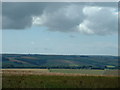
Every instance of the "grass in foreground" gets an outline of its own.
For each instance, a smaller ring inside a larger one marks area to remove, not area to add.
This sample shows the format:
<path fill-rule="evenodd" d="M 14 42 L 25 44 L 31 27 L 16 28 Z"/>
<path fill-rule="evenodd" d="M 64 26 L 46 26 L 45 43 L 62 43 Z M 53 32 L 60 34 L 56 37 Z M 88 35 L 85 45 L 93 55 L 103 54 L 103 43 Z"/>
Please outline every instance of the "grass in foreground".
<path fill-rule="evenodd" d="M 118 85 L 118 77 L 112 77 L 96 76 L 63 76 L 49 75 L 51 76 L 47 75 L 8 75 L 4 74 L 2 78 L 3 80 L 3 88 L 116 88 L 120 87 Z"/>

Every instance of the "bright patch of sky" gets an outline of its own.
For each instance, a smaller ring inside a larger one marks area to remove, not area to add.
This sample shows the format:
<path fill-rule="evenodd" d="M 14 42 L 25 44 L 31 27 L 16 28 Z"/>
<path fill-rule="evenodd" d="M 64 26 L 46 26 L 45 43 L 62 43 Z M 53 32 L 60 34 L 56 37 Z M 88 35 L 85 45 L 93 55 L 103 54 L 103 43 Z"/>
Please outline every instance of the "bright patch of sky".
<path fill-rule="evenodd" d="M 86 35 L 74 32 L 68 33 L 53 32 L 46 30 L 46 28 L 44 27 L 32 27 L 32 28 L 24 30 L 3 30 L 3 53 L 25 53 L 30 54 L 28 53 L 41 54 L 65 54 L 82 55 L 117 55 L 118 47 L 117 49 L 118 42 L 117 35 L 100 36 L 94 35 Z"/>

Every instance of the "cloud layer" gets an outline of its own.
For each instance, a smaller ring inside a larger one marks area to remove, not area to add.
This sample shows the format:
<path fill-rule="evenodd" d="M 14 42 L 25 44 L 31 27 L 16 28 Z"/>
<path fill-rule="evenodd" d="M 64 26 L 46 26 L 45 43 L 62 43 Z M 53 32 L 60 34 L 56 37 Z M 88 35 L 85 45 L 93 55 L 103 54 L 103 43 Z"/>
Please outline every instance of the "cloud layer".
<path fill-rule="evenodd" d="M 5 2 L 7 3 L 3 3 L 2 22 L 3 29 L 22 29 L 29 28 L 34 25 L 47 27 L 49 31 L 50 30 L 52 31 L 69 32 L 79 32 L 87 34 L 94 34 L 103 35 L 116 33 L 118 29 L 118 18 L 117 3 L 45 3 L 39 2 L 33 3 L 28 2 L 20 3 L 9 3 Z"/>

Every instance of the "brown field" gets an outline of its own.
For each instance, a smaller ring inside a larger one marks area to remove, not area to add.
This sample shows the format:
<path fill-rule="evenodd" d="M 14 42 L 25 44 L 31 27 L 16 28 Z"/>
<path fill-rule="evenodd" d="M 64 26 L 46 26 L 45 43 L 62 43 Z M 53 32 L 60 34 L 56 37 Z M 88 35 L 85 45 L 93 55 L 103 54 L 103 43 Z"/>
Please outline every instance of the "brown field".
<path fill-rule="evenodd" d="M 116 75 L 104 74 L 106 75 L 98 75 L 94 74 L 94 75 L 89 74 L 77 73 L 71 73 L 73 72 L 69 73 L 57 72 L 51 72 L 51 70 L 47 69 L 2 69 L 2 74 L 5 75 L 3 74 L 10 75 L 16 74 L 23 75 L 56 75 L 65 76 L 63 75 L 68 76 L 105 76 L 109 77 L 113 76 L 114 77 L 115 76 L 116 78 Z M 96 71 L 97 71 L 97 70 L 96 69 Z M 108 71 L 107 70 L 107 72 L 108 72 Z M 115 72 L 115 71 L 114 70 L 114 72 Z"/>
<path fill-rule="evenodd" d="M 29 59 L 33 59 L 33 60 L 38 58 L 34 57 L 22 56 L 22 58 Z"/>
<path fill-rule="evenodd" d="M 23 63 L 28 64 L 28 63 L 23 61 L 17 60 L 13 58 L 9 58 L 10 61 Z"/>

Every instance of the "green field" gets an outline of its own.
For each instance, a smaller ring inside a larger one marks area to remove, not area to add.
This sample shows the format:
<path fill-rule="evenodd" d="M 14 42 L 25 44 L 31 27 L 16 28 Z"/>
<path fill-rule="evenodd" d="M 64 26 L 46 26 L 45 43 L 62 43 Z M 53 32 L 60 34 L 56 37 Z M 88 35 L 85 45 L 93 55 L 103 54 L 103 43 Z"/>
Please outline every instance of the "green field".
<path fill-rule="evenodd" d="M 3 75 L 2 80 L 3 84 L 3 88 L 117 88 L 119 87 L 118 83 L 118 79 L 119 77 L 114 74 L 114 73 L 118 72 L 114 70 L 86 70 L 64 69 L 5 69 L 7 70 L 3 70 Z"/>
<path fill-rule="evenodd" d="M 84 69 L 51 69 L 48 71 L 52 72 L 63 73 L 71 73 L 71 74 L 75 73 L 79 74 L 92 75 L 107 75 L 110 76 L 108 75 L 113 76 L 117 76 L 118 74 L 118 70 L 98 70 Z"/>
<path fill-rule="evenodd" d="M 45 75 L 4 75 L 3 78 L 3 88 L 118 88 L 118 77 L 111 77 L 95 76 L 61 76 L 51 75 L 53 76 Z"/>
<path fill-rule="evenodd" d="M 53 72 L 66 73 L 76 73 L 80 74 L 93 75 L 104 75 L 102 74 L 106 71 L 102 70 L 91 70 L 77 69 L 52 69 L 49 71 Z"/>

